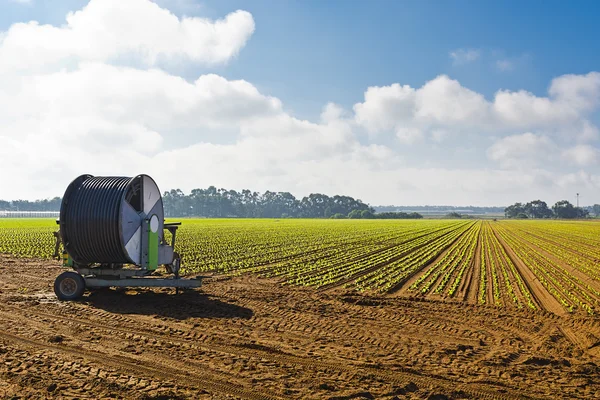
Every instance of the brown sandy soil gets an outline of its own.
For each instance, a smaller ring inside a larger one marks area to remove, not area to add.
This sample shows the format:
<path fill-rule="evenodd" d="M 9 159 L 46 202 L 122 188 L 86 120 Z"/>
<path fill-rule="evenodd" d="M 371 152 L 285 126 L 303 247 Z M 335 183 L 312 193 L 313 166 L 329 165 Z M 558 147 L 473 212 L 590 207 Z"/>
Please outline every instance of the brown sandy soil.
<path fill-rule="evenodd" d="M 254 399 L 425 399 L 600 398 L 600 320 L 594 317 L 558 316 L 548 312 L 510 309 L 407 298 L 374 297 L 342 292 L 333 293 L 283 286 L 272 281 L 249 276 L 208 278 L 201 290 L 175 294 L 173 290 L 109 290 L 88 294 L 79 302 L 57 302 L 52 291 L 53 279 L 62 271 L 53 261 L 19 260 L 0 255 L 0 398 L 49 398 L 218 399 L 229 398 Z"/>

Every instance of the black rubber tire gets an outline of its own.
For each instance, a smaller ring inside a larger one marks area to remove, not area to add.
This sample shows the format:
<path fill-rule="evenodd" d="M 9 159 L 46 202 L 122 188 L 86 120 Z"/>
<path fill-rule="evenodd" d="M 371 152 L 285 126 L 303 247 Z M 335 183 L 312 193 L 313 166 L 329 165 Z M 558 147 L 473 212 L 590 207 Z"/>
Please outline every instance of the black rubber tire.
<path fill-rule="evenodd" d="M 83 294 L 86 288 L 85 281 L 81 275 L 72 271 L 67 271 L 59 275 L 54 282 L 54 291 L 59 300 L 66 301 L 78 300 Z"/>

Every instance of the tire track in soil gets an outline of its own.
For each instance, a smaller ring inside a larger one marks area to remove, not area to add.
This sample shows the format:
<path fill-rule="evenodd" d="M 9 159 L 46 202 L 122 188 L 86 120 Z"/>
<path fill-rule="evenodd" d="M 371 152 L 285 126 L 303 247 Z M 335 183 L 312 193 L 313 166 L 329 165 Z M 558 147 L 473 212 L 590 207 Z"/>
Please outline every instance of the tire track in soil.
<path fill-rule="evenodd" d="M 513 398 L 513 395 L 498 395 L 496 389 L 482 387 L 473 389 L 469 383 L 452 382 L 442 378 L 425 378 L 405 368 L 399 367 L 398 371 L 386 371 L 370 365 L 359 363 L 350 366 L 346 363 L 308 359 L 257 348 L 249 349 L 240 346 L 226 347 L 211 343 L 207 347 L 172 338 L 165 338 L 169 343 L 183 345 L 187 348 L 194 348 L 204 351 L 220 352 L 225 354 L 271 360 L 283 364 L 300 366 L 323 371 L 336 371 L 350 375 L 367 376 L 371 375 L 397 385 L 406 385 L 413 382 L 422 387 L 433 387 L 449 391 L 456 390 L 462 391 L 482 399 L 504 399 Z M 80 348 L 75 349 L 71 347 L 48 345 L 42 342 L 24 338 L 4 332 L 0 334 L 0 339 L 28 344 L 33 347 L 42 347 L 46 349 L 56 350 L 83 357 L 95 362 L 102 360 L 109 361 L 104 363 L 120 370 L 140 376 L 154 369 L 138 359 L 125 356 L 109 357 L 104 353 L 98 353 Z M 161 363 L 162 377 L 186 384 L 194 383 L 210 391 L 219 390 L 215 393 L 229 393 L 247 399 L 278 399 L 283 397 L 267 394 L 261 389 L 260 395 L 244 390 L 239 386 L 228 384 L 210 379 L 207 384 L 207 378 L 195 376 L 194 379 L 188 379 L 189 369 L 176 370 L 171 359 L 171 367 L 165 369 L 162 366 L 168 365 L 168 359 L 163 359 Z M 110 336 L 120 332 L 122 339 L 128 339 L 130 335 L 135 334 L 143 337 L 146 334 L 128 329 L 121 329 L 96 323 L 71 319 L 50 314 L 42 314 L 44 317 L 82 325 L 106 330 Z"/>
<path fill-rule="evenodd" d="M 216 347 L 211 343 L 209 348 L 203 348 L 203 350 L 216 350 L 239 355 L 243 354 L 238 350 L 227 348 L 220 348 Z M 138 334 L 138 331 L 134 331 L 130 330 L 122 330 L 123 335 L 130 334 Z M 176 332 L 167 332 L 166 334 L 170 336 L 166 340 L 175 340 L 172 336 L 176 334 Z M 257 354 L 254 352 L 243 352 L 244 355 L 251 356 Z M 155 336 L 155 331 L 150 331 L 150 336 Z M 69 322 L 69 318 L 63 318 L 64 322 Z M 93 326 L 101 326 L 103 325 L 93 324 Z M 331 367 L 331 365 L 327 363 L 326 367 Z M 195 335 L 191 339 L 197 340 L 196 339 Z M 414 318 L 410 320 L 414 323 Z M 47 317 L 51 317 L 51 315 L 46 315 Z M 451 329 L 443 329 L 446 331 Z M 396 318 L 397 321 L 401 318 Z M 284 314 L 284 318 L 287 319 L 286 317 Z M 403 317 L 402 319 L 407 319 Z M 86 324 L 88 322 L 83 322 Z M 262 357 L 267 357 L 263 355 Z M 363 340 L 360 337 L 358 338 Z M 343 335 L 343 331 L 341 334 Z M 289 315 L 286 316 L 289 317 Z M 115 328 L 110 328 L 113 329 Z"/>
<path fill-rule="evenodd" d="M 179 370 L 166 363 L 162 363 L 158 367 L 142 360 L 121 355 L 117 357 L 81 348 L 75 348 L 62 345 L 53 345 L 0 331 L 0 339 L 17 345 L 32 348 L 37 350 L 43 349 L 86 359 L 95 363 L 100 366 L 108 365 L 116 369 L 138 377 L 157 377 L 178 382 L 186 387 L 192 384 L 207 391 L 219 394 L 230 394 L 243 399 L 254 400 L 266 399 L 271 400 L 283 399 L 283 397 L 271 394 L 262 389 L 259 394 L 245 389 L 243 387 L 201 376 L 195 369 Z"/>
<path fill-rule="evenodd" d="M 514 252 L 513 250 L 496 231 L 496 230 L 492 228 L 493 233 L 504 248 L 508 256 L 511 260 L 519 273 L 520 273 L 524 283 L 534 298 L 537 304 L 539 304 L 541 308 L 560 316 L 564 316 L 568 314 L 567 312 L 557 300 L 550 294 L 533 273 Z"/>
<path fill-rule="evenodd" d="M 362 307 L 365 318 L 372 318 L 376 315 L 381 319 L 390 321 L 397 327 L 399 323 L 404 336 L 407 327 L 418 326 L 427 331 L 427 340 L 436 347 L 436 340 L 440 340 L 441 344 L 448 344 L 450 339 L 454 338 L 452 343 L 456 344 L 465 343 L 464 339 L 473 338 L 470 344 L 466 343 L 469 346 L 473 346 L 473 353 L 468 357 L 464 359 L 464 363 L 472 365 L 489 358 L 490 348 L 481 345 L 481 341 L 503 345 L 505 341 L 499 332 L 505 332 L 505 336 L 512 336 L 526 338 L 532 343 L 538 341 L 538 335 L 522 329 L 518 325 L 506 324 L 499 325 L 489 332 L 490 336 L 481 336 L 481 331 L 466 331 L 458 327 L 466 326 L 470 323 L 468 317 L 452 318 L 445 312 L 438 313 L 434 311 L 430 312 L 426 311 L 424 315 L 430 316 L 430 320 L 419 320 L 423 315 L 409 315 L 385 312 L 384 309 L 371 309 Z M 381 343 L 371 338 L 373 330 L 386 329 L 378 326 L 372 326 L 369 334 L 356 334 L 343 330 L 338 332 L 340 337 L 351 335 L 357 340 L 367 342 L 381 347 Z M 448 302 L 429 300 L 421 304 L 430 304 L 434 307 L 453 304 Z M 291 319 L 287 313 L 280 313 L 279 317 L 284 320 Z M 323 331 L 311 331 L 312 334 L 323 335 Z M 524 315 L 531 317 L 531 312 L 524 312 Z M 435 330 L 441 331 L 439 335 L 433 334 Z M 424 337 L 423 331 L 415 334 Z M 358 310 L 352 310 L 354 314 Z M 516 359 L 520 359 L 521 353 Z M 514 344 L 507 343 L 511 346 Z"/>
<path fill-rule="evenodd" d="M 558 326 L 557 324 L 556 328 L 572 343 L 585 354 L 597 360 L 600 356 L 599 348 L 600 342 L 596 336 L 590 339 L 591 333 L 588 329 L 583 330 L 579 327 Z M 582 332 L 588 334 L 584 336 L 581 334 Z"/>
<path fill-rule="evenodd" d="M 276 307 L 265 306 L 264 308 L 275 315 L 280 319 L 284 321 L 293 321 L 298 322 L 292 326 L 288 324 L 284 328 L 296 329 L 305 328 L 313 324 L 317 324 L 312 319 L 296 314 L 283 311 Z M 120 314 L 111 313 L 93 308 L 88 308 L 81 311 L 103 320 L 111 320 L 124 325 L 138 325 L 140 322 Z M 399 323 L 425 327 L 430 329 L 429 323 L 403 314 L 393 314 L 378 311 L 376 312 L 395 326 Z M 326 324 L 324 331 L 322 325 L 315 325 L 313 330 L 320 329 L 315 332 L 339 334 L 347 335 L 359 340 L 368 340 L 368 336 L 336 327 L 328 328 Z M 176 330 L 165 325 L 160 325 L 151 331 L 152 334 L 164 333 L 170 337 L 183 334 L 181 330 Z M 442 342 L 454 341 L 467 338 L 468 334 L 458 330 L 458 336 L 452 335 L 451 329 L 443 329 L 445 336 L 441 337 Z M 250 302 L 244 304 L 256 307 L 260 307 L 260 302 Z M 461 319 L 450 322 L 451 324 L 459 325 L 465 322 Z M 65 306 L 78 306 L 78 303 L 60 303 Z M 360 312 L 364 310 L 363 306 L 353 310 L 352 312 Z M 81 313 L 78 308 L 71 310 L 77 314 Z M 372 315 L 372 311 L 369 311 L 365 316 Z M 196 333 L 191 336 L 197 338 Z M 189 331 L 186 335 L 190 336 Z M 468 340 L 465 344 L 469 344 Z"/>
<path fill-rule="evenodd" d="M 244 339 L 239 337 L 233 338 L 225 334 L 221 335 L 211 333 L 210 337 L 204 334 L 199 335 L 195 332 L 183 332 L 171 331 L 165 334 L 164 340 L 173 344 L 189 345 L 191 339 L 196 345 L 198 341 L 209 342 L 208 347 L 197 345 L 192 346 L 204 351 L 216 351 L 232 355 L 243 355 L 247 356 L 254 353 L 237 349 L 237 345 L 233 348 L 223 347 L 216 343 L 232 342 L 232 339 Z M 29 314 L 43 318 L 50 318 L 62 321 L 66 324 L 76 323 L 88 327 L 109 330 L 111 334 L 118 333 L 125 339 L 129 339 L 132 334 L 146 337 L 148 339 L 160 337 L 158 332 L 153 329 L 122 329 L 113 326 L 90 321 L 71 318 L 33 311 Z M 390 342 L 375 339 L 367 332 L 360 334 L 334 326 L 329 329 L 320 329 L 315 325 L 312 333 L 321 336 L 328 333 L 342 337 L 351 337 L 359 341 L 367 341 L 372 344 L 387 350 L 397 350 L 397 346 Z M 437 336 L 433 335 L 427 338 L 433 342 L 459 344 L 470 346 L 477 346 L 479 340 L 469 340 L 463 336 L 457 334 L 450 336 L 446 334 Z M 279 345 L 270 349 L 265 346 L 256 346 L 257 352 L 276 353 L 285 353 Z M 294 326 L 301 327 L 312 326 L 304 320 L 303 324 L 287 324 L 284 329 L 294 329 Z M 413 339 L 423 338 L 415 333 Z M 185 339 L 177 339 L 173 336 L 183 336 Z M 403 332 L 403 338 L 407 338 L 406 332 Z M 213 339 L 218 336 L 218 342 Z"/>
<path fill-rule="evenodd" d="M 4 362 L 0 367 L 0 381 L 9 381 L 16 376 L 26 376 L 25 387 L 17 382 L 18 389 L 13 389 L 12 393 L 18 393 L 25 398 L 46 398 L 50 397 L 71 398 L 88 398 L 93 399 L 122 397 L 125 392 L 127 398 L 138 398 L 166 384 L 149 378 L 139 378 L 124 374 L 105 368 L 97 368 L 85 363 L 61 360 L 56 354 L 49 352 L 42 352 L 37 349 L 31 351 L 23 350 L 19 348 L 0 345 L 0 356 Z M 10 392 L 3 392 L 0 387 L 0 397 L 5 398 L 11 398 Z M 47 389 L 58 382 L 57 388 L 50 393 Z M 48 380 L 53 383 L 47 386 Z"/>
<path fill-rule="evenodd" d="M 465 397 L 484 398 L 522 398 L 528 396 L 553 397 L 559 393 L 543 383 L 557 380 L 543 377 L 526 363 L 518 366 L 525 357 L 532 357 L 554 346 L 547 336 L 555 335 L 553 326 L 570 321 L 542 312 L 506 310 L 447 302 L 357 295 L 350 293 L 346 295 L 318 294 L 314 291 L 279 287 L 261 279 L 249 284 L 246 277 L 208 285 L 205 289 L 209 295 L 251 306 L 255 315 L 249 320 L 219 323 L 206 314 L 199 318 L 183 319 L 160 316 L 164 307 L 181 307 L 185 304 L 177 300 L 172 306 L 157 304 L 156 315 L 133 312 L 117 307 L 115 312 L 97 308 L 92 303 L 34 303 L 33 296 L 0 294 L 0 298 L 11 299 L 7 302 L 0 302 L 5 327 L 18 315 L 20 324 L 40 328 L 42 337 L 59 329 L 67 334 L 67 345 L 89 346 L 103 357 L 119 357 L 123 350 L 115 349 L 107 356 L 105 350 L 87 339 L 85 332 L 95 332 L 105 340 L 114 339 L 144 350 L 142 357 L 144 365 L 159 368 L 164 364 L 181 373 L 189 357 L 196 358 L 185 371 L 203 371 L 202 360 L 217 360 L 206 373 L 223 370 L 223 361 L 229 359 L 219 354 L 255 360 L 279 373 L 296 368 L 296 374 L 309 380 L 319 376 L 331 376 L 356 387 L 365 382 L 390 382 L 395 385 L 417 383 L 424 391 L 418 392 L 426 398 L 430 390 L 442 390 L 447 395 L 463 389 Z M 435 357 L 463 342 L 474 348 L 463 355 L 450 353 L 450 359 L 474 372 L 464 374 L 462 370 L 441 366 Z M 312 354 L 321 338 L 345 341 L 358 352 L 364 352 L 368 357 L 345 357 L 353 352 L 326 349 Z M 499 374 L 507 367 L 520 369 L 528 381 L 514 381 L 493 378 L 491 374 L 499 371 L 492 365 L 501 365 Z M 295 337 L 312 345 L 308 356 L 294 354 L 289 339 Z M 572 330 L 592 329 L 589 320 L 574 323 Z M 22 331 L 17 334 L 35 342 L 46 343 L 47 337 L 40 339 L 39 332 L 32 339 Z M 136 299 L 135 295 L 114 295 L 118 302 Z M 563 388 L 563 396 L 580 397 L 572 388 Z M 216 380 L 221 381 L 232 372 L 216 372 Z M 260 381 L 253 386 L 261 390 L 270 388 Z M 196 353 L 206 350 L 207 355 L 188 356 L 187 352 Z M 417 358 L 417 367 L 402 362 Z M 158 382 L 174 380 L 166 376 L 157 376 Z M 138 357 L 125 352 L 127 359 L 137 361 Z M 421 342 L 414 342 L 414 335 L 421 332 Z M 547 340 L 540 351 L 536 348 L 542 339 Z M 343 321 L 334 315 L 352 316 Z M 145 343 L 155 338 L 159 343 Z M 170 365 L 172 355 L 177 365 Z M 277 388 L 276 398 L 282 396 Z M 319 391 L 320 397 L 329 394 Z M 551 353 L 563 358 L 562 353 Z M 371 327 L 370 336 L 365 327 Z"/>
<path fill-rule="evenodd" d="M 417 315 L 402 313 L 394 313 L 379 307 L 374 308 L 370 307 L 356 306 L 350 302 L 354 307 L 339 312 L 354 314 L 358 313 L 367 318 L 388 321 L 391 327 L 408 327 L 412 326 L 424 328 L 431 334 L 432 329 L 438 329 L 447 339 L 441 342 L 452 340 L 472 345 L 480 340 L 488 341 L 492 339 L 487 336 L 481 336 L 482 331 L 474 332 L 456 327 L 469 326 L 467 318 L 463 316 L 453 316 L 446 311 L 438 311 L 443 306 L 454 304 L 440 300 L 423 300 L 418 303 L 422 306 L 431 304 L 431 308 L 427 311 L 426 315 Z M 318 323 L 305 314 L 296 314 L 272 305 L 263 305 L 263 309 L 276 316 L 279 320 L 296 322 L 304 326 Z M 372 334 L 371 329 L 366 336 L 358 334 L 355 330 L 343 329 L 336 325 L 330 328 L 318 319 L 320 329 L 317 333 L 329 332 L 335 334 L 348 335 L 360 340 L 367 340 Z M 412 300 L 399 298 L 375 297 L 368 297 L 366 301 L 371 305 L 382 305 L 392 306 L 391 302 L 401 302 L 399 306 L 406 302 L 410 304 Z M 528 333 L 511 325 L 510 331 L 518 335 L 524 335 L 534 338 Z M 247 301 L 242 304 L 251 307 L 260 307 L 260 301 Z M 503 330 L 507 326 L 502 323 L 489 332 L 494 337 L 497 330 Z M 526 310 L 519 311 L 531 319 L 532 311 Z M 496 312 L 504 312 L 493 305 L 491 309 Z M 486 310 L 478 306 L 474 310 Z M 358 301 L 362 301 L 362 296 Z"/>
<path fill-rule="evenodd" d="M 452 381 L 444 378 L 424 377 L 401 366 L 399 371 L 388 371 L 366 364 L 357 364 L 350 366 L 346 363 L 306 359 L 296 356 L 256 349 L 246 349 L 242 347 L 224 347 L 211 343 L 206 346 L 195 345 L 174 339 L 165 339 L 175 344 L 184 344 L 188 347 L 195 348 L 205 351 L 220 352 L 232 355 L 264 359 L 264 357 L 282 364 L 293 365 L 298 365 L 312 369 L 318 369 L 324 371 L 336 371 L 350 375 L 359 376 L 374 376 L 378 378 L 397 385 L 405 386 L 412 382 L 420 386 L 467 393 L 481 399 L 507 399 L 520 397 L 517 393 L 503 387 L 505 394 L 499 394 L 493 384 L 488 385 L 477 382 L 477 388 L 473 388 L 472 384 Z M 220 394 L 227 393 L 246 399 L 280 399 L 284 397 L 273 394 L 269 394 L 263 390 L 258 394 L 244 389 L 238 386 L 205 377 L 201 377 L 190 369 L 177 369 L 173 367 L 173 360 L 168 368 L 168 360 L 163 360 L 158 369 L 139 359 L 121 355 L 109 357 L 104 353 L 95 352 L 87 349 L 68 347 L 61 345 L 49 345 L 43 342 L 22 337 L 4 332 L 0 332 L 0 339 L 36 348 L 42 348 L 81 357 L 102 365 L 108 365 L 132 375 L 143 376 L 157 376 L 179 382 L 188 386 L 192 383 L 211 392 Z M 123 330 L 113 327 L 103 327 L 99 324 L 70 320 L 83 325 L 93 326 L 98 329 L 105 329 L 111 334 L 118 332 L 124 335 L 141 334 L 130 330 Z M 69 321 L 68 317 L 64 318 L 65 322 Z M 52 315 L 56 319 L 60 319 Z"/>

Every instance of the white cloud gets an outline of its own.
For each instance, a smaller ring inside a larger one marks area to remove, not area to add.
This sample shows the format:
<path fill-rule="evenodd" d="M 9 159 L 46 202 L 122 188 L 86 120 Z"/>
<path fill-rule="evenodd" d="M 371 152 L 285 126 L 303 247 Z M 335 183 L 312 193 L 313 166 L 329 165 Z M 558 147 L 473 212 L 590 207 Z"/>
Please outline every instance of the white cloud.
<path fill-rule="evenodd" d="M 436 78 L 424 84 L 422 88 L 416 89 L 406 85 L 393 84 L 385 87 L 370 87 L 365 93 L 365 102 L 354 104 L 355 121 L 366 128 L 371 134 L 375 134 L 388 131 L 421 130 L 439 126 L 462 126 L 466 125 L 478 126 L 488 118 L 489 106 L 482 95 L 461 86 L 459 82 L 441 74 Z"/>
<path fill-rule="evenodd" d="M 443 129 L 436 129 L 431 132 L 431 134 L 432 140 L 436 143 L 442 143 L 449 136 L 449 132 Z"/>
<path fill-rule="evenodd" d="M 460 48 L 450 52 L 449 55 L 452 60 L 454 65 L 462 65 L 470 63 L 476 60 L 480 57 L 480 51 L 476 49 L 464 49 Z"/>
<path fill-rule="evenodd" d="M 396 83 L 389 86 L 368 88 L 365 94 L 365 101 L 354 106 L 356 122 L 373 134 L 394 131 L 398 128 L 419 128 L 423 130 L 448 129 L 463 132 L 483 131 L 492 133 L 543 129 L 554 132 L 568 138 L 581 141 L 592 140 L 597 136 L 598 128 L 589 121 L 589 114 L 598 109 L 600 93 L 600 73 L 593 72 L 586 75 L 568 76 L 559 77 L 553 80 L 547 97 L 540 97 L 523 90 L 516 91 L 500 90 L 495 94 L 493 101 L 489 101 L 482 95 L 467 88 L 445 75 L 441 75 L 426 83 L 420 88 L 413 88 L 407 85 L 402 86 Z"/>
<path fill-rule="evenodd" d="M 343 108 L 336 104 L 330 102 L 325 106 L 321 115 L 321 121 L 325 123 L 333 122 L 341 119 L 346 116 L 346 112 Z"/>
<path fill-rule="evenodd" d="M 597 127 L 586 120 L 585 119 L 582 123 L 581 132 L 578 137 L 580 141 L 586 141 L 595 140 L 599 138 L 600 136 L 600 131 Z"/>
<path fill-rule="evenodd" d="M 578 145 L 562 151 L 562 156 L 569 162 L 581 167 L 586 166 L 597 164 L 599 159 L 600 153 L 598 149 L 593 147 L 589 145 Z"/>
<path fill-rule="evenodd" d="M 80 61 L 114 62 L 118 61 L 140 63 L 146 66 L 179 60 L 208 64 L 225 63 L 237 54 L 254 31 L 254 21 L 251 14 L 245 11 L 236 11 L 217 21 L 186 17 L 180 19 L 168 11 L 147 0 L 92 0 L 83 9 L 66 15 L 66 24 L 60 27 L 41 25 L 37 22 L 17 23 L 11 26 L 0 41 L 0 72 L 23 72 L 57 70 L 74 67 Z"/>
<path fill-rule="evenodd" d="M 597 108 L 600 103 L 600 72 L 591 72 L 585 75 L 564 75 L 553 79 L 549 90 L 549 94 L 556 99 L 556 102 L 563 106 L 569 106 L 580 112 L 588 112 Z"/>
<path fill-rule="evenodd" d="M 465 123 L 476 124 L 486 118 L 488 113 L 488 105 L 482 95 L 461 86 L 459 82 L 444 75 L 440 75 L 435 79 L 428 82 L 421 88 L 415 92 L 415 106 L 414 113 L 415 119 L 429 123 L 445 125 L 461 124 Z"/>
<path fill-rule="evenodd" d="M 600 73 L 592 72 L 585 75 L 566 75 L 553 79 L 549 91 L 549 97 L 538 97 L 531 93 L 523 90 L 514 92 L 503 90 L 496 93 L 493 106 L 496 114 L 503 123 L 521 127 L 544 126 L 550 126 L 558 124 L 572 128 L 573 124 L 586 124 L 588 132 L 584 132 L 584 136 L 589 136 L 589 132 L 595 128 L 585 118 L 598 107 L 600 98 Z"/>
<path fill-rule="evenodd" d="M 413 119 L 415 107 L 415 90 L 407 85 L 402 86 L 399 84 L 395 83 L 391 85 L 383 87 L 369 87 L 364 95 L 365 101 L 354 105 L 356 122 L 366 127 L 369 132 L 374 133 L 391 130 L 395 128 L 397 124 Z"/>
<path fill-rule="evenodd" d="M 408 144 L 412 144 L 423 139 L 424 135 L 422 131 L 416 128 L 396 128 L 396 135 L 398 139 L 401 143 Z"/>
<path fill-rule="evenodd" d="M 528 132 L 523 134 L 508 136 L 499 140 L 487 150 L 487 154 L 490 159 L 499 163 L 506 168 L 529 168 L 537 166 L 549 160 L 555 151 L 556 146 L 548 137 L 541 135 Z"/>

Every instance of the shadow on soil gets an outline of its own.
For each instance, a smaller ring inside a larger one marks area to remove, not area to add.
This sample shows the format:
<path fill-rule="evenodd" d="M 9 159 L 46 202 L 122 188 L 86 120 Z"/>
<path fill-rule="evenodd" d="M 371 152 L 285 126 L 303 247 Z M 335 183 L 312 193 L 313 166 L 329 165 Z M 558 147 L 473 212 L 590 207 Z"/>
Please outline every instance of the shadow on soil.
<path fill-rule="evenodd" d="M 253 315 L 253 311 L 248 308 L 225 302 L 197 291 L 187 291 L 176 294 L 174 290 L 167 292 L 157 292 L 149 290 L 116 290 L 107 289 L 92 293 L 82 300 L 92 306 L 106 311 L 123 314 L 154 315 L 182 320 L 190 318 L 235 318 L 250 319 Z"/>

